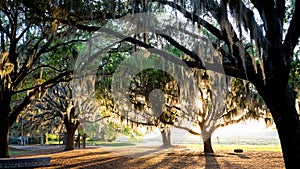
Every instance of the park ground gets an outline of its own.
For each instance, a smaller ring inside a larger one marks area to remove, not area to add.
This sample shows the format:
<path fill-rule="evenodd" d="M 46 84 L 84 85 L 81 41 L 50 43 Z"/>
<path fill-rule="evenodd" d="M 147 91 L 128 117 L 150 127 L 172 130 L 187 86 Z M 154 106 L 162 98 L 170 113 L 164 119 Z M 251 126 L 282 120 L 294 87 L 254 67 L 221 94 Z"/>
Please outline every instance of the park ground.
<path fill-rule="evenodd" d="M 202 147 L 195 145 L 176 145 L 168 149 L 163 149 L 158 146 L 147 146 L 115 143 L 115 144 L 96 146 L 89 146 L 84 149 L 76 149 L 72 151 L 62 151 L 63 147 L 56 145 L 46 145 L 42 146 L 38 145 L 28 146 L 11 146 L 12 157 L 35 157 L 48 156 L 52 157 L 50 166 L 42 168 L 49 169 L 56 169 L 67 168 L 78 169 L 82 168 L 87 169 L 132 169 L 156 169 L 154 168 L 165 169 L 187 168 L 194 169 L 219 169 L 262 169 L 260 168 L 269 169 L 277 169 L 284 168 L 284 164 L 280 147 L 276 146 L 233 145 L 223 146 L 218 145 L 214 146 L 215 152 L 214 154 L 207 154 L 203 153 Z M 245 151 L 242 153 L 234 153 L 233 149 L 241 148 Z"/>

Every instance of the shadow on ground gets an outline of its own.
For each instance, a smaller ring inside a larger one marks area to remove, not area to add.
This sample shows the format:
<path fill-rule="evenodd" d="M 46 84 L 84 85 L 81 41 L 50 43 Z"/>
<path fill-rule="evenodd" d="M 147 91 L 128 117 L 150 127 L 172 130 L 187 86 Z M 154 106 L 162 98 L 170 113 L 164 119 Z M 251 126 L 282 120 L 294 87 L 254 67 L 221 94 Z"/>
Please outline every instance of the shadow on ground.
<path fill-rule="evenodd" d="M 89 147 L 85 149 L 80 149 L 64 152 L 59 152 L 52 154 L 47 154 L 52 158 L 51 165 L 43 168 L 50 169 L 72 168 L 73 169 L 91 169 L 95 168 L 99 169 L 103 168 L 108 169 L 153 169 L 157 168 L 162 169 L 200 168 L 204 169 L 235 168 L 284 168 L 282 157 L 280 152 L 254 152 L 234 153 L 224 150 L 218 151 L 214 154 L 203 153 L 200 149 L 191 149 L 183 146 L 166 149 L 154 146 L 150 147 L 144 146 L 127 146 L 129 147 L 113 148 L 111 149 L 95 147 Z"/>

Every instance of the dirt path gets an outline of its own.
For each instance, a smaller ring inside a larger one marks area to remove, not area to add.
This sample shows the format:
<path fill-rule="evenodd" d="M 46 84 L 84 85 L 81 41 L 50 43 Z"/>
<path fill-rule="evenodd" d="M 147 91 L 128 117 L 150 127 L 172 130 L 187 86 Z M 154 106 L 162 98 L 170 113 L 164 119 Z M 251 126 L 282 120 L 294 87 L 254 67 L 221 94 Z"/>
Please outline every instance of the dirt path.
<path fill-rule="evenodd" d="M 262 169 L 260 168 L 269 169 L 280 169 L 284 168 L 282 156 L 280 152 L 256 151 L 245 151 L 244 153 L 238 154 L 225 150 L 217 150 L 215 154 L 208 154 L 200 153 L 200 150 L 191 149 L 186 147 L 179 146 L 168 149 L 163 149 L 154 146 L 150 147 L 142 146 L 127 146 L 129 147 L 113 148 L 109 148 L 89 147 L 85 149 L 80 149 L 66 152 L 62 152 L 61 149 L 56 149 L 56 154 L 53 149 L 49 150 L 50 154 L 48 154 L 46 149 L 43 149 L 43 153 L 41 151 L 36 155 L 32 153 L 33 156 L 48 156 L 52 157 L 51 166 L 43 168 L 50 169 L 72 168 L 77 169 L 103 169 L 101 168 L 110 169 L 152 169 L 156 168 L 163 169 L 168 169 L 185 168 L 196 169 L 200 168 L 207 169 L 250 169 Z M 47 155 L 39 155 L 46 153 Z"/>

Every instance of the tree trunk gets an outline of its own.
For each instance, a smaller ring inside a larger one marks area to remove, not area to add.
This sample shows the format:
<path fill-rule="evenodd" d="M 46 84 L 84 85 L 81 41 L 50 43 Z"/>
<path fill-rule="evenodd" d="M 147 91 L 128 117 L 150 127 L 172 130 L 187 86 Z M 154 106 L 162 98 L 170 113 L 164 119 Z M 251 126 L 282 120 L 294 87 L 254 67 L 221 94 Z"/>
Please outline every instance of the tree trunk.
<path fill-rule="evenodd" d="M 7 158 L 11 157 L 9 156 L 8 145 L 9 127 L 8 120 L 2 119 L 2 118 L 1 116 L 0 125 L 0 158 Z"/>
<path fill-rule="evenodd" d="M 207 153 L 214 153 L 214 151 L 212 147 L 211 141 L 211 137 L 208 138 L 208 139 L 204 141 L 204 152 Z"/>
<path fill-rule="evenodd" d="M 76 129 L 74 126 L 69 126 L 67 127 L 67 131 L 66 146 L 64 150 L 66 150 L 64 151 L 74 150 L 74 137 Z"/>
<path fill-rule="evenodd" d="M 8 145 L 9 132 L 10 126 L 11 126 L 9 122 L 10 104 L 11 96 L 10 98 L 9 92 L 5 92 L 3 91 L 8 90 L 1 85 L 2 82 L 0 80 L 0 158 L 7 158 L 11 156 L 9 156 Z"/>
<path fill-rule="evenodd" d="M 296 110 L 295 103 L 295 99 L 296 95 L 294 91 L 288 86 L 284 89 L 280 88 L 276 85 L 271 86 L 267 86 L 263 88 L 257 88 L 260 94 L 263 98 L 271 112 L 277 129 L 281 145 L 284 160 L 286 168 L 292 168 L 299 165 L 300 157 L 299 120 L 299 116 Z"/>
<path fill-rule="evenodd" d="M 86 140 L 87 136 L 85 132 L 83 135 L 83 148 L 86 148 Z"/>
<path fill-rule="evenodd" d="M 171 133 L 169 129 L 164 129 L 162 130 L 161 131 L 162 139 L 163 143 L 162 147 L 167 148 L 171 147 Z"/>

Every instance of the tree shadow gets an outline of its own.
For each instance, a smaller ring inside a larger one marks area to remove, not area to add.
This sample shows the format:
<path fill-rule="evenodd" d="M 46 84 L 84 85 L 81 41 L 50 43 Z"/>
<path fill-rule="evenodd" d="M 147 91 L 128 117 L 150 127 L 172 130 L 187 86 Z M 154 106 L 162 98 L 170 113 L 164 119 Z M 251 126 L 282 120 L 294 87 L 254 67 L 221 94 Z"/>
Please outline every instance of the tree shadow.
<path fill-rule="evenodd" d="M 86 161 L 80 162 L 80 161 L 77 163 L 68 165 L 64 165 L 64 168 L 86 168 L 84 169 L 93 168 L 107 168 L 102 165 L 107 164 L 109 164 L 117 162 L 121 160 L 123 158 L 119 157 L 106 157 L 108 158 L 95 159 L 90 161 Z M 61 168 L 61 166 L 58 167 Z"/>
<path fill-rule="evenodd" d="M 229 155 L 234 155 L 239 157 L 240 158 L 250 159 L 250 157 L 243 154 L 237 153 L 226 153 Z"/>
<path fill-rule="evenodd" d="M 93 153 L 88 153 L 77 155 L 71 155 L 67 157 L 58 157 L 61 159 L 69 159 L 81 157 L 86 156 L 101 155 L 108 154 L 112 152 L 104 151 L 103 152 Z"/>
<path fill-rule="evenodd" d="M 121 155 L 116 152 L 112 152 L 102 149 L 97 150 L 93 152 L 74 152 L 69 155 L 63 157 L 59 154 L 52 159 L 57 161 L 51 164 L 49 168 L 53 169 L 64 168 L 80 168 L 89 169 L 91 168 L 120 169 L 126 168 L 139 169 L 173 168 L 171 169 L 191 168 L 219 169 L 221 165 L 217 162 L 220 160 L 222 161 L 222 166 L 230 167 L 243 167 L 238 164 L 233 163 L 221 158 L 226 157 L 233 155 L 237 156 L 241 158 L 251 158 L 242 154 L 230 153 L 223 154 L 205 153 L 197 151 L 192 151 L 187 148 L 167 149 L 163 149 L 159 147 L 151 147 L 154 149 L 144 149 L 148 151 L 140 152 L 146 147 L 136 147 L 142 149 L 137 152 L 133 151 L 126 155 Z M 132 147 L 128 147 L 129 152 Z"/>
<path fill-rule="evenodd" d="M 220 169 L 220 167 L 216 159 L 216 157 L 224 157 L 220 155 L 216 155 L 215 153 L 204 153 L 205 161 L 205 168 L 208 169 Z"/>
<path fill-rule="evenodd" d="M 118 166 L 121 168 L 128 168 L 129 165 L 131 169 L 132 168 L 136 168 L 141 169 L 139 168 L 148 169 L 162 168 L 168 166 L 167 168 L 177 169 L 181 169 L 183 166 L 188 167 L 186 166 L 190 166 L 191 163 L 195 164 L 197 163 L 189 158 L 194 155 L 192 155 L 180 154 L 182 155 L 177 154 L 170 149 L 161 148 L 157 148 L 159 149 L 143 152 L 145 153 L 139 153 L 131 154 L 131 158 L 129 158 L 121 164 Z M 110 168 L 112 163 L 113 162 L 107 162 L 102 165 L 106 168 Z M 153 154 L 148 154 L 150 153 L 155 153 Z M 94 166 L 92 167 L 96 167 L 98 166 Z"/>
<path fill-rule="evenodd" d="M 153 156 L 162 152 L 162 151 L 166 151 L 168 149 L 164 148 L 158 147 L 152 150 L 148 150 L 144 152 L 133 153 L 131 154 L 125 155 L 131 158 L 137 158 L 145 156 Z"/>

